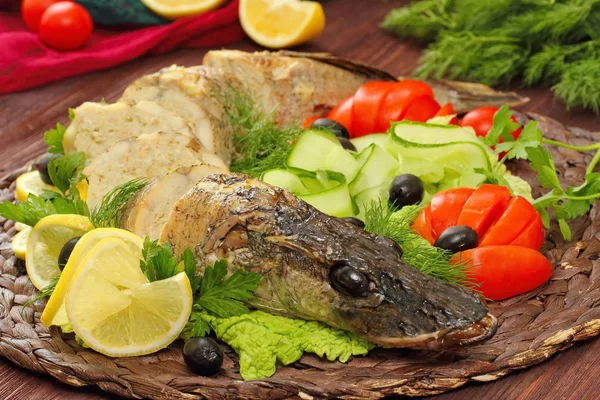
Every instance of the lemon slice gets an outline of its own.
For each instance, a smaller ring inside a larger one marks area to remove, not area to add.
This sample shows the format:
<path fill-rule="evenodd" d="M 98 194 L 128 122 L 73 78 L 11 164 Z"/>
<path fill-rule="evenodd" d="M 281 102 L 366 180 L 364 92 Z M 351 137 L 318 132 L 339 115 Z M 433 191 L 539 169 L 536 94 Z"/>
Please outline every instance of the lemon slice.
<path fill-rule="evenodd" d="M 103 240 L 94 247 L 82 261 L 67 289 L 66 304 L 67 316 L 74 331 L 85 343 L 98 352 L 110 356 L 131 356 L 148 354 L 166 347 L 177 338 L 185 326 L 192 308 L 192 292 L 189 280 L 184 272 L 171 278 L 149 283 L 139 267 L 141 251 L 134 251 L 122 240 L 115 238 L 109 238 Z"/>
<path fill-rule="evenodd" d="M 28 241 L 32 228 L 27 226 L 20 230 L 13 238 L 11 244 L 11 248 L 13 252 L 18 259 L 25 260 L 26 256 L 27 246 Z"/>
<path fill-rule="evenodd" d="M 239 9 L 240 22 L 247 35 L 258 44 L 271 48 L 280 48 L 293 46 L 303 43 L 316 37 L 325 29 L 325 15 L 321 4 L 311 1 L 287 0 L 240 0 Z"/>
<path fill-rule="evenodd" d="M 142 3 L 154 12 L 168 19 L 175 19 L 188 16 L 200 14 L 214 9 L 224 3 L 224 0 L 142 0 Z"/>
<path fill-rule="evenodd" d="M 42 218 L 33 228 L 27 241 L 26 254 L 26 267 L 30 280 L 37 289 L 41 290 L 52 282 L 52 280 L 60 274 L 60 270 L 58 264 L 58 257 L 62 248 L 67 241 L 75 237 L 80 237 L 85 233 L 93 229 L 93 226 L 87 217 L 81 215 L 67 214 L 56 214 Z"/>
<path fill-rule="evenodd" d="M 62 272 L 55 288 L 45 307 L 41 317 L 41 322 L 47 327 L 53 325 L 64 326 L 69 323 L 64 305 L 67 288 L 71 280 L 76 273 L 81 260 L 101 241 L 107 238 L 119 238 L 127 244 L 132 252 L 136 251 L 141 253 L 143 246 L 143 240 L 138 236 L 126 230 L 114 228 L 98 228 L 84 234 L 75 246 Z"/>
<path fill-rule="evenodd" d="M 20 175 L 16 180 L 15 198 L 20 201 L 26 201 L 29 194 L 40 195 L 44 189 L 46 190 L 57 191 L 57 188 L 55 186 L 49 185 L 43 182 L 40 175 L 39 171 L 35 170 Z"/>
<path fill-rule="evenodd" d="M 20 222 L 16 222 L 14 226 L 17 231 L 21 231 L 27 228 L 31 228 L 30 226 Z"/>

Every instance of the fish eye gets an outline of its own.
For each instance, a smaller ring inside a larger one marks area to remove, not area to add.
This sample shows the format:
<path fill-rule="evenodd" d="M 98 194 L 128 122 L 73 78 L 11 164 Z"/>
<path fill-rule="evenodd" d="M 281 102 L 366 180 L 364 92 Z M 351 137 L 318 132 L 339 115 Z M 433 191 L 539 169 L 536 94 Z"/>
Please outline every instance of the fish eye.
<path fill-rule="evenodd" d="M 365 274 L 346 264 L 341 263 L 334 266 L 330 269 L 330 282 L 333 288 L 340 292 L 354 297 L 365 296 L 369 288 L 369 280 Z"/>

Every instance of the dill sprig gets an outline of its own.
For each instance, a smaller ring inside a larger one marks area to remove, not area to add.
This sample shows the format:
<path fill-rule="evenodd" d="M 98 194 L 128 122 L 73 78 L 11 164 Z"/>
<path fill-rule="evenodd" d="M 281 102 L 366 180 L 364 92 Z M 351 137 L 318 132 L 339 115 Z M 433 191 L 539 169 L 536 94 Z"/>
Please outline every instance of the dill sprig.
<path fill-rule="evenodd" d="M 59 280 L 59 276 L 58 276 L 54 278 L 53 278 L 51 282 L 35 295 L 28 300 L 23 306 L 24 308 L 29 306 L 33 304 L 37 301 L 41 299 L 46 298 L 51 296 Z"/>
<path fill-rule="evenodd" d="M 386 203 L 374 202 L 365 210 L 365 229 L 372 233 L 388 237 L 400 245 L 403 250 L 402 259 L 408 264 L 424 273 L 446 282 L 474 289 L 475 285 L 469 279 L 466 271 L 467 265 L 460 263 L 452 263 L 448 262 L 452 256 L 451 252 L 431 246 L 428 242 L 412 230 L 410 226 L 422 209 L 422 206 L 412 206 L 404 207 L 400 212 L 396 212 Z"/>
<path fill-rule="evenodd" d="M 140 177 L 124 183 L 114 188 L 103 197 L 100 204 L 90 212 L 90 219 L 92 223 L 96 228 L 105 227 L 119 227 L 119 218 L 120 214 L 130 200 L 137 195 L 139 191 L 143 189 L 148 183 L 148 179 Z"/>
<path fill-rule="evenodd" d="M 283 167 L 292 148 L 293 140 L 297 138 L 301 131 L 301 127 L 296 125 L 282 128 L 275 124 L 274 110 L 265 114 L 243 88 L 238 85 L 228 84 L 213 92 L 213 96 L 217 97 L 224 106 L 225 120 L 233 129 L 236 154 L 230 168 L 232 172 L 241 172 L 254 177 L 258 177 L 266 170 Z"/>
<path fill-rule="evenodd" d="M 470 80 L 492 85 L 507 83 L 518 78 L 522 78 L 527 86 L 542 82 L 551 87 L 556 96 L 564 101 L 568 107 L 583 106 L 600 114 L 600 91 L 596 90 L 600 77 L 600 0 L 422 0 L 389 12 L 382 24 L 384 28 L 402 37 L 410 37 L 430 42 L 416 71 L 416 76 Z"/>

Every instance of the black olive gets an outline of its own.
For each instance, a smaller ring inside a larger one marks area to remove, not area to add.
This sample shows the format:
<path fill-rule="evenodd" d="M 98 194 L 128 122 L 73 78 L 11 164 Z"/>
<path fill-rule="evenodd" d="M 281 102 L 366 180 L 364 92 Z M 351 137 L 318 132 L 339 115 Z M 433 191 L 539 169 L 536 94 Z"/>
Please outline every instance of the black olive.
<path fill-rule="evenodd" d="M 61 272 L 67 263 L 69 258 L 70 257 L 75 246 L 80 239 L 82 237 L 74 237 L 66 242 L 63 246 L 59 254 L 58 258 L 58 262 Z"/>
<path fill-rule="evenodd" d="M 345 217 L 347 218 L 343 218 L 343 220 L 364 229 L 365 227 L 365 223 L 362 221 L 356 218 L 350 217 Z"/>
<path fill-rule="evenodd" d="M 61 155 L 47 153 L 40 157 L 35 164 L 36 169 L 40 172 L 40 176 L 43 182 L 50 185 L 54 185 L 49 176 L 48 169 L 49 160 L 58 158 Z"/>
<path fill-rule="evenodd" d="M 340 264 L 331 268 L 330 273 L 330 281 L 332 286 L 337 290 L 343 293 L 354 297 L 365 296 L 368 290 L 369 285 L 369 281 L 365 274 L 348 265 Z"/>
<path fill-rule="evenodd" d="M 320 118 L 311 123 L 311 128 L 324 129 L 329 131 L 336 136 L 340 138 L 344 138 L 349 139 L 349 133 L 347 129 L 341 124 L 333 120 L 325 118 Z"/>
<path fill-rule="evenodd" d="M 354 146 L 350 140 L 343 138 L 338 138 L 339 141 L 344 149 L 352 151 L 356 151 L 356 147 Z"/>
<path fill-rule="evenodd" d="M 424 189 L 424 185 L 420 178 L 412 174 L 405 174 L 395 177 L 390 186 L 389 191 L 389 197 L 390 201 L 395 207 L 399 209 L 405 206 L 417 204 L 423 199 Z"/>
<path fill-rule="evenodd" d="M 215 374 L 220 370 L 223 360 L 223 352 L 220 346 L 214 339 L 207 337 L 195 337 L 188 340 L 183 347 L 183 354 L 186 365 L 195 373 L 204 376 L 210 376 Z"/>
<path fill-rule="evenodd" d="M 462 226 L 453 226 L 446 229 L 441 233 L 435 242 L 434 246 L 456 253 L 477 247 L 479 241 L 477 232 L 467 226 Z"/>

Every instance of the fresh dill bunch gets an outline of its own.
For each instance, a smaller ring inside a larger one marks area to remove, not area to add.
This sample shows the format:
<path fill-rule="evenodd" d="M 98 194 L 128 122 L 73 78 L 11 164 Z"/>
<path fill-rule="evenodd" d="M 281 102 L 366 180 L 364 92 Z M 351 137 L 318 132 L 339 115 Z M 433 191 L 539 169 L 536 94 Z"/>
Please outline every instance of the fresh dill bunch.
<path fill-rule="evenodd" d="M 392 10 L 385 18 L 381 25 L 383 28 L 403 37 L 413 37 L 419 40 L 428 41 L 432 40 L 437 36 L 440 31 L 454 28 L 452 19 L 448 13 L 452 0 L 424 0 L 413 3 L 409 6 Z"/>
<path fill-rule="evenodd" d="M 139 193 L 148 183 L 147 178 L 137 178 L 120 185 L 114 188 L 103 197 L 101 203 L 90 212 L 90 219 L 92 223 L 96 228 L 105 227 L 119 227 L 119 220 L 120 214 L 124 209 L 129 201 Z"/>
<path fill-rule="evenodd" d="M 552 87 L 553 92 L 567 104 L 567 107 L 580 106 L 592 109 L 596 114 L 600 113 L 600 62 L 596 59 L 589 59 L 572 63 L 566 66 L 559 82 Z"/>
<path fill-rule="evenodd" d="M 426 274 L 446 282 L 474 289 L 475 285 L 468 278 L 465 263 L 451 264 L 449 261 L 452 256 L 452 252 L 431 246 L 428 242 L 412 230 L 410 226 L 422 209 L 422 206 L 411 206 L 403 207 L 399 212 L 395 212 L 387 203 L 377 202 L 372 202 L 365 211 L 365 230 L 372 233 L 388 237 L 398 243 L 403 250 L 402 259 L 408 264 Z"/>
<path fill-rule="evenodd" d="M 231 167 L 231 171 L 244 173 L 252 177 L 258 177 L 264 172 L 270 169 L 283 167 L 291 151 L 293 140 L 297 138 L 302 131 L 301 127 L 296 125 L 289 127 L 282 128 L 276 125 L 273 111 L 264 114 L 256 103 L 240 85 L 229 84 L 212 93 L 224 104 L 225 121 L 232 127 L 234 134 L 235 155 Z"/>
<path fill-rule="evenodd" d="M 426 49 L 420 61 L 420 66 L 414 71 L 415 75 L 421 78 L 432 76 L 436 78 L 463 79 L 481 82 L 490 86 L 511 82 L 523 69 L 529 53 L 529 49 L 518 40 L 509 37 L 493 36 L 479 36 L 470 32 L 459 32 L 452 34 L 446 34 Z"/>

